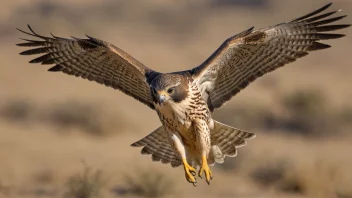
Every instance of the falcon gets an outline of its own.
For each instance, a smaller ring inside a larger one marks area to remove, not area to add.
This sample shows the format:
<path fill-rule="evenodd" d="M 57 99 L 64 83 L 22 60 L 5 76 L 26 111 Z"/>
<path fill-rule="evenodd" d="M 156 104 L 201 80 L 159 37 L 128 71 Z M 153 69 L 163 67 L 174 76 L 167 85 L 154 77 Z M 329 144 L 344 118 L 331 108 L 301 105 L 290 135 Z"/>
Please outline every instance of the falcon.
<path fill-rule="evenodd" d="M 36 40 L 22 39 L 26 42 L 16 45 L 31 48 L 19 54 L 24 55 L 43 54 L 29 63 L 54 64 L 48 71 L 61 72 L 93 81 L 119 90 L 141 102 L 157 112 L 162 125 L 147 136 L 130 145 L 136 147 L 143 147 L 141 153 L 151 155 L 153 161 L 160 161 L 164 163 L 170 163 L 173 168 L 183 165 L 186 180 L 194 185 L 196 184 L 196 171 L 201 179 L 204 173 L 208 185 L 213 176 L 209 166 L 218 163 L 223 163 L 226 156 L 234 158 L 237 154 L 237 149 L 246 144 L 246 140 L 255 137 L 255 134 L 229 126 L 212 119 L 212 114 L 215 109 L 219 108 L 253 81 L 267 73 L 305 56 L 310 52 L 331 47 L 319 41 L 340 38 L 346 35 L 328 32 L 350 27 L 350 25 L 330 24 L 347 16 L 332 16 L 341 10 L 321 13 L 331 6 L 332 2 L 315 11 L 293 20 L 257 30 L 250 28 L 225 40 L 219 48 L 204 62 L 191 70 L 168 73 L 160 73 L 147 67 L 119 48 L 107 42 L 88 36 L 84 39 L 72 37 L 71 39 L 54 36 L 48 37 L 36 34 L 28 24 L 29 32 L 17 29 L 23 33 L 37 38 Z"/>

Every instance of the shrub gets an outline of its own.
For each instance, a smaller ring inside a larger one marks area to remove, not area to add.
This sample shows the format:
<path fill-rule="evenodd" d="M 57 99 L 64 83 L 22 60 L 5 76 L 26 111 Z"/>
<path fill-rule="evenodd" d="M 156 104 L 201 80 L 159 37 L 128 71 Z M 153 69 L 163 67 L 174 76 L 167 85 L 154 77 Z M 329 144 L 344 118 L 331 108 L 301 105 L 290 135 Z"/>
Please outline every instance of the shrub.
<path fill-rule="evenodd" d="M 78 173 L 69 177 L 69 178 L 66 184 L 67 191 L 66 193 L 66 197 L 73 198 L 100 198 L 102 190 L 106 185 L 106 181 L 103 177 L 102 172 L 98 170 L 94 171 L 93 171 L 88 167 L 86 165 L 82 173 Z"/>
<path fill-rule="evenodd" d="M 148 170 L 141 170 L 139 168 L 135 175 L 126 175 L 125 177 L 126 189 L 125 193 L 127 194 L 131 194 L 139 196 L 154 198 L 159 198 L 174 193 L 174 185 L 173 181 L 160 172 Z"/>

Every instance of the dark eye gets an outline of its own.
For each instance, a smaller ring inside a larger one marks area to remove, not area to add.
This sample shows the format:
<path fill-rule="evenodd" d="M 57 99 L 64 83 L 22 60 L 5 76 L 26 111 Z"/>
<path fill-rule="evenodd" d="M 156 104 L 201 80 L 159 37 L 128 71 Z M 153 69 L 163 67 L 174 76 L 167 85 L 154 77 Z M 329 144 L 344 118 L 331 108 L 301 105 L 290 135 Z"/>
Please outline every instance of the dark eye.
<path fill-rule="evenodd" d="M 174 88 L 170 88 L 166 91 L 170 94 L 174 93 Z"/>

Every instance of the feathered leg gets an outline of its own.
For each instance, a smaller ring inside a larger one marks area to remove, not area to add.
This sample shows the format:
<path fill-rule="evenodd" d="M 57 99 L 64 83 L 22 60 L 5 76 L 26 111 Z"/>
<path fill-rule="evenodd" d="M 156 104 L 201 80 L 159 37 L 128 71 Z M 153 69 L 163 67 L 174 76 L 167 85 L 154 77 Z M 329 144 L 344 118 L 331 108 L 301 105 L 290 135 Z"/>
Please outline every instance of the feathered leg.
<path fill-rule="evenodd" d="M 194 177 L 196 174 L 196 169 L 189 165 L 187 161 L 186 155 L 186 151 L 181 137 L 178 132 L 172 132 L 168 131 L 170 137 L 171 143 L 174 148 L 178 153 L 181 156 L 183 165 L 184 165 L 185 176 L 187 181 L 191 183 L 195 186 L 197 182 L 195 177 Z"/>
<path fill-rule="evenodd" d="M 196 143 L 198 152 L 201 154 L 201 166 L 199 170 L 198 175 L 201 179 L 202 177 L 203 171 L 206 177 L 206 181 L 209 185 L 212 178 L 212 172 L 211 172 L 207 162 L 211 146 L 210 131 L 208 127 L 208 125 L 204 120 L 200 119 L 196 119 L 193 123 L 194 128 L 196 135 Z"/>

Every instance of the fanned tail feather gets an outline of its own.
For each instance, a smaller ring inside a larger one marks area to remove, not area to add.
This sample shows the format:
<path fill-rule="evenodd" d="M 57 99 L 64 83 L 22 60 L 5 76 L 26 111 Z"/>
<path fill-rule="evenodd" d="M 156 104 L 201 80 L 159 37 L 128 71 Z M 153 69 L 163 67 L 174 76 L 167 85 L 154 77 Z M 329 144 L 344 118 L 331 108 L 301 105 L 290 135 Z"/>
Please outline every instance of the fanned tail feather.
<path fill-rule="evenodd" d="M 212 164 L 215 162 L 219 163 L 223 163 L 226 156 L 231 157 L 235 157 L 237 154 L 237 148 L 241 147 L 246 145 L 246 139 L 250 139 L 255 137 L 255 134 L 238 129 L 232 127 L 219 122 L 214 120 L 214 128 L 211 132 L 211 143 L 212 141 L 211 155 L 209 158 L 209 163 Z"/>

